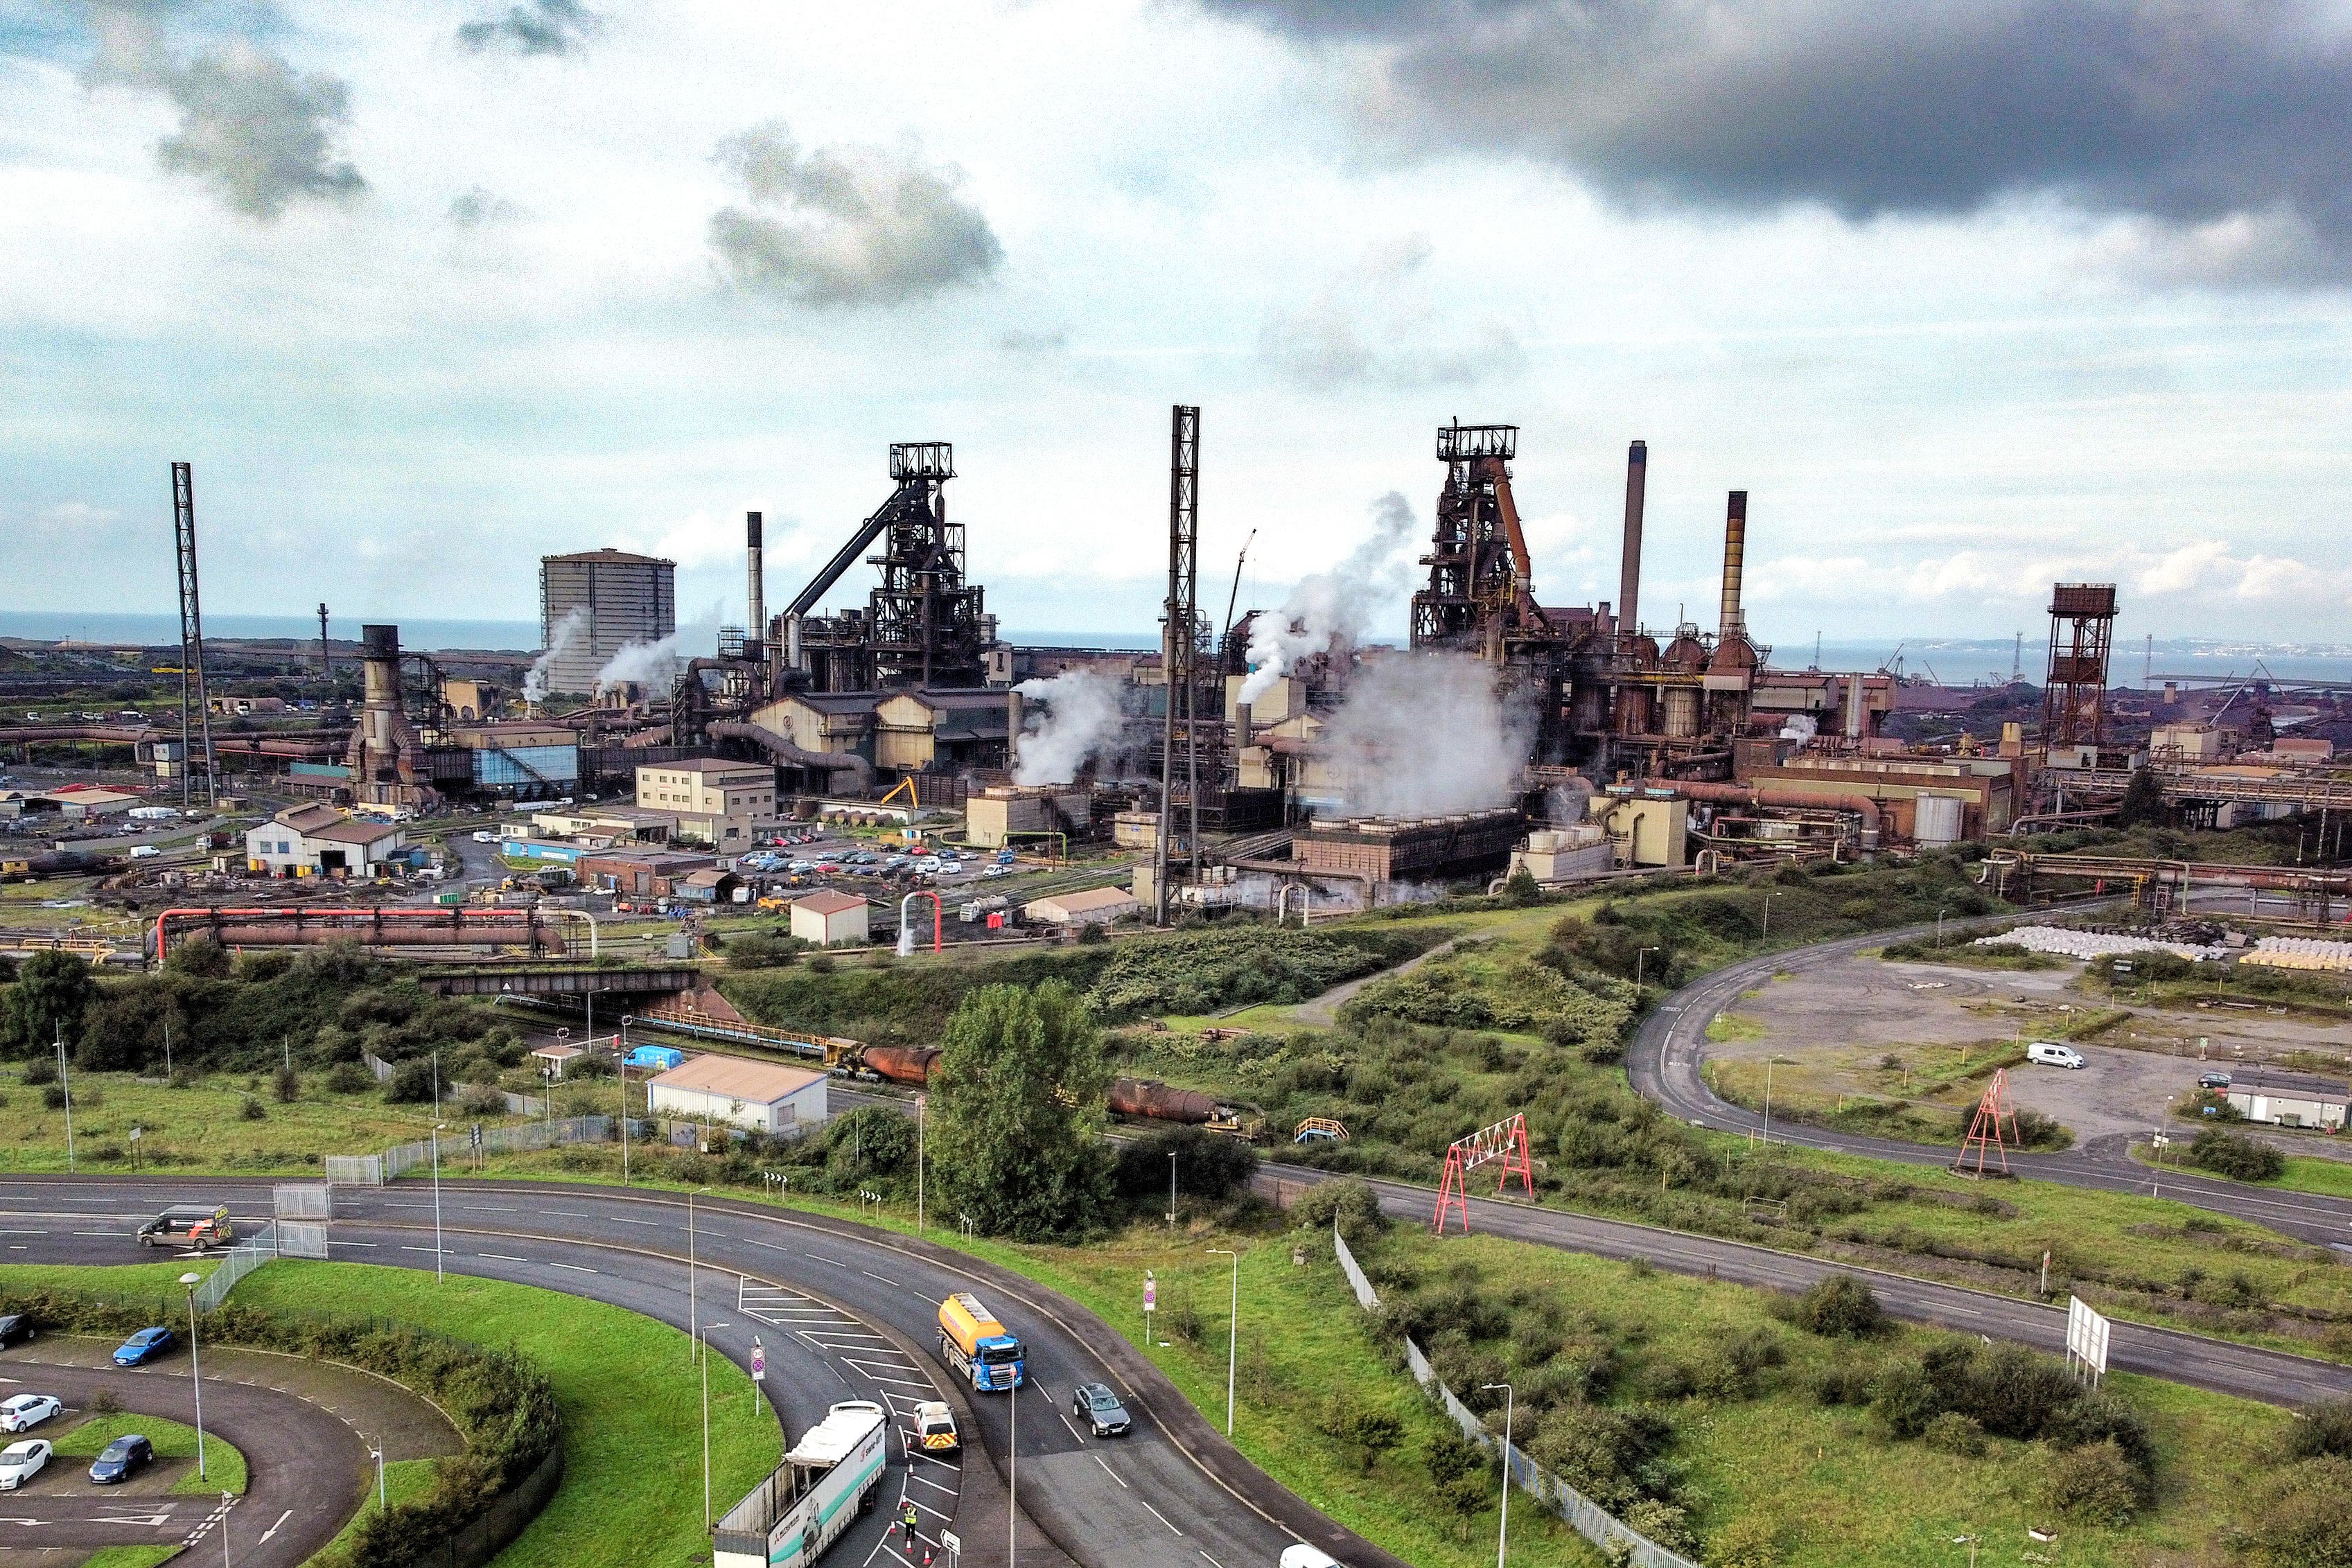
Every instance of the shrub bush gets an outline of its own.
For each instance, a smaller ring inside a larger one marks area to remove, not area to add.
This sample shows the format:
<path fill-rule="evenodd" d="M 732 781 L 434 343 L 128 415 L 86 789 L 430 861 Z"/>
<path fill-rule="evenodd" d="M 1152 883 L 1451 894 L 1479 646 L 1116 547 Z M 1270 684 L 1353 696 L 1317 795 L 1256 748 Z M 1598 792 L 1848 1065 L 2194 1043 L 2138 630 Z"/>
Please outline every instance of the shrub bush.
<path fill-rule="evenodd" d="M 1858 1276 L 1834 1272 L 1813 1284 L 1798 1298 L 1794 1322 L 1813 1333 L 1830 1337 L 1865 1338 L 1884 1333 L 1887 1322 L 1884 1310 L 1868 1284 Z"/>
<path fill-rule="evenodd" d="M 2304 1417 L 2290 1429 L 2287 1446 L 2290 1456 L 2296 1458 L 2328 1457 L 2352 1459 L 2352 1399 L 2335 1399 L 2305 1407 L 2301 1413 Z"/>
<path fill-rule="evenodd" d="M 1870 1408 L 1894 1436 L 1906 1438 L 1919 1437 L 1942 1410 L 1942 1400 L 1935 1384 L 1918 1363 L 1904 1360 L 1888 1364 L 1870 1385 Z"/>
<path fill-rule="evenodd" d="M 281 1065 L 273 1078 L 273 1092 L 280 1103 L 292 1103 L 299 1100 L 300 1092 L 300 1082 L 298 1071 L 288 1065 Z"/>
<path fill-rule="evenodd" d="M 2188 1155 L 2190 1164 L 2231 1178 L 2246 1181 L 2275 1180 L 2284 1173 L 2284 1157 L 2276 1148 L 2252 1137 L 2214 1128 L 2201 1130 L 2192 1142 Z"/>
<path fill-rule="evenodd" d="M 1179 1197 L 1221 1203 L 1246 1191 L 1259 1164 L 1255 1151 L 1236 1139 L 1218 1136 L 1193 1126 L 1157 1129 L 1120 1146 L 1114 1170 L 1114 1183 L 1124 1200 L 1149 1207 L 1166 1197 L 1172 1156 Z"/>
<path fill-rule="evenodd" d="M 366 1092 L 374 1088 L 377 1082 L 373 1074 L 356 1061 L 343 1061 L 336 1063 L 329 1071 L 324 1081 L 325 1087 L 331 1092 L 341 1095 Z"/>
<path fill-rule="evenodd" d="M 1340 1234 L 1351 1242 L 1375 1237 L 1388 1229 L 1389 1220 L 1380 1208 L 1377 1194 L 1368 1182 L 1357 1177 L 1319 1182 L 1297 1202 L 1290 1213 L 1300 1227 L 1330 1230 L 1336 1222 Z"/>
<path fill-rule="evenodd" d="M 1929 1421 L 1922 1433 L 1922 1439 L 1928 1448 L 1959 1457 L 1978 1458 L 1986 1451 L 1986 1440 L 1982 1427 L 1972 1418 L 1955 1411 L 1947 1411 Z"/>
<path fill-rule="evenodd" d="M 266 1119 L 267 1113 L 260 1101 L 250 1095 L 241 1097 L 238 1111 L 239 1119 L 245 1121 L 258 1121 Z"/>
<path fill-rule="evenodd" d="M 2352 1568 L 2352 1534 L 2343 1524 L 2352 1514 L 2352 1460 L 2327 1456 L 2287 1465 L 2254 1489 L 2244 1515 L 2248 1559 L 2261 1568 Z"/>
<path fill-rule="evenodd" d="M 2111 1439 L 2097 1443 L 2060 1452 L 2050 1459 L 2042 1472 L 2042 1500 L 2053 1511 L 2069 1519 L 2114 1526 L 2126 1523 L 2144 1498 L 2145 1475 Z"/>

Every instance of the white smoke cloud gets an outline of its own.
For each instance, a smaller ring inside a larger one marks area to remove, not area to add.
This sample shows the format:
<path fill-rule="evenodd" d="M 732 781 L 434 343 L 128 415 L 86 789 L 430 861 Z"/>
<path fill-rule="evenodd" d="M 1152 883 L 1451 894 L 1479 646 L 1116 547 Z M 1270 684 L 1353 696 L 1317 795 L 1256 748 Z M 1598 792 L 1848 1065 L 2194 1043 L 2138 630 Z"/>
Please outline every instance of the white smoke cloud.
<path fill-rule="evenodd" d="M 594 686 L 598 693 L 632 683 L 665 697 L 694 649 L 716 652 L 716 634 L 723 606 L 714 602 L 698 620 L 679 625 L 675 632 L 658 641 L 625 643 L 598 672 Z"/>
<path fill-rule="evenodd" d="M 1240 693 L 1240 701 L 1254 703 L 1297 663 L 1330 648 L 1349 646 L 1365 632 L 1374 613 L 1406 590 L 1409 547 L 1418 529 L 1411 505 L 1402 493 L 1391 491 L 1372 503 L 1373 533 L 1333 571 L 1308 576 L 1297 585 L 1280 610 L 1255 617 L 1247 658 L 1252 670 Z"/>
<path fill-rule="evenodd" d="M 1521 704 L 1504 700 L 1491 667 L 1468 654 L 1415 653 L 1380 657 L 1358 670 L 1322 740 L 1352 815 L 1433 816 L 1486 809 L 1508 803 L 1517 789 L 1532 738 L 1531 716 Z"/>
<path fill-rule="evenodd" d="M 1120 702 L 1122 682 L 1097 670 L 1076 669 L 1047 678 L 1031 679 L 1014 687 L 1026 700 L 1045 704 L 1048 710 L 1044 716 L 1026 715 L 1013 774 L 1014 784 L 1024 786 L 1071 783 L 1087 759 L 1115 743 L 1124 720 Z"/>
<path fill-rule="evenodd" d="M 549 646 L 529 669 L 522 685 L 522 693 L 526 702 L 534 706 L 543 703 L 549 693 L 549 679 L 552 663 L 569 653 L 588 631 L 589 616 L 584 607 L 574 606 L 558 622 L 549 640 Z"/>

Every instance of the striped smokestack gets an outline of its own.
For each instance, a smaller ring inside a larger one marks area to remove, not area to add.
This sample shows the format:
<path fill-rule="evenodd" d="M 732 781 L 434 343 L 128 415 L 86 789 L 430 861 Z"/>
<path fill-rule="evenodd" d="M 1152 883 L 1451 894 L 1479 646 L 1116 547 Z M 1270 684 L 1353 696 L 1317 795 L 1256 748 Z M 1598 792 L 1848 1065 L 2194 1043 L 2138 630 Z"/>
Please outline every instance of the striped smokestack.
<path fill-rule="evenodd" d="M 1725 643 L 1746 638 L 1741 596 L 1748 496 L 1746 491 L 1733 491 L 1728 494 L 1718 639 Z"/>
<path fill-rule="evenodd" d="M 1629 636 L 1639 631 L 1638 603 L 1646 479 L 1646 442 L 1638 440 L 1630 444 L 1625 491 L 1621 584 L 1618 601 L 1618 622 L 1620 629 Z"/>

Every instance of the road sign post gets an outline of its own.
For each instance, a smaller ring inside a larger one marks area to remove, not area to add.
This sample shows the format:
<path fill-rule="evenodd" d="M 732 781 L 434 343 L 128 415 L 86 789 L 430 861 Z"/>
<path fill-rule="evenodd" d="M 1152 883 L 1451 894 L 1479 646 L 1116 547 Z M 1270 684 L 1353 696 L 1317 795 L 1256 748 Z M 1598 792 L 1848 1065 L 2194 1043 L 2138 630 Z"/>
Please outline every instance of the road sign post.
<path fill-rule="evenodd" d="M 761 1385 L 764 1384 L 765 1367 L 764 1346 L 760 1337 L 755 1335 L 751 1363 L 755 1398 L 755 1418 L 760 1410 Z"/>
<path fill-rule="evenodd" d="M 1144 1316 L 1145 1343 L 1148 1351 L 1154 1339 L 1153 1315 L 1156 1311 L 1156 1280 L 1151 1270 L 1147 1270 L 1143 1286 L 1142 1309 Z"/>

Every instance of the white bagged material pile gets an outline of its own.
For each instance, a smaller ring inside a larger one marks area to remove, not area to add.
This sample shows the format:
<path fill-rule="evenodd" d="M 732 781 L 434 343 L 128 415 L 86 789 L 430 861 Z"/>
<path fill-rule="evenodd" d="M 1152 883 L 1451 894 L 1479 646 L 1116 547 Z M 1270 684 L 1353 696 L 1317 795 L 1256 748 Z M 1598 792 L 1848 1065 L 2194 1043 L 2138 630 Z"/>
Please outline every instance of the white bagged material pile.
<path fill-rule="evenodd" d="M 2267 936 L 2260 939 L 2254 951 L 2242 955 L 2242 963 L 2292 969 L 2343 971 L 2352 969 L 2352 942 L 2314 938 Z"/>
<path fill-rule="evenodd" d="M 2226 948 L 2122 935 L 2075 930 L 2069 928 L 2032 925 L 1977 938 L 1975 945 L 2011 944 L 2033 952 L 2056 955 L 2087 961 L 2104 956 L 2162 951 L 2193 961 L 2222 960 L 2230 956 Z"/>

